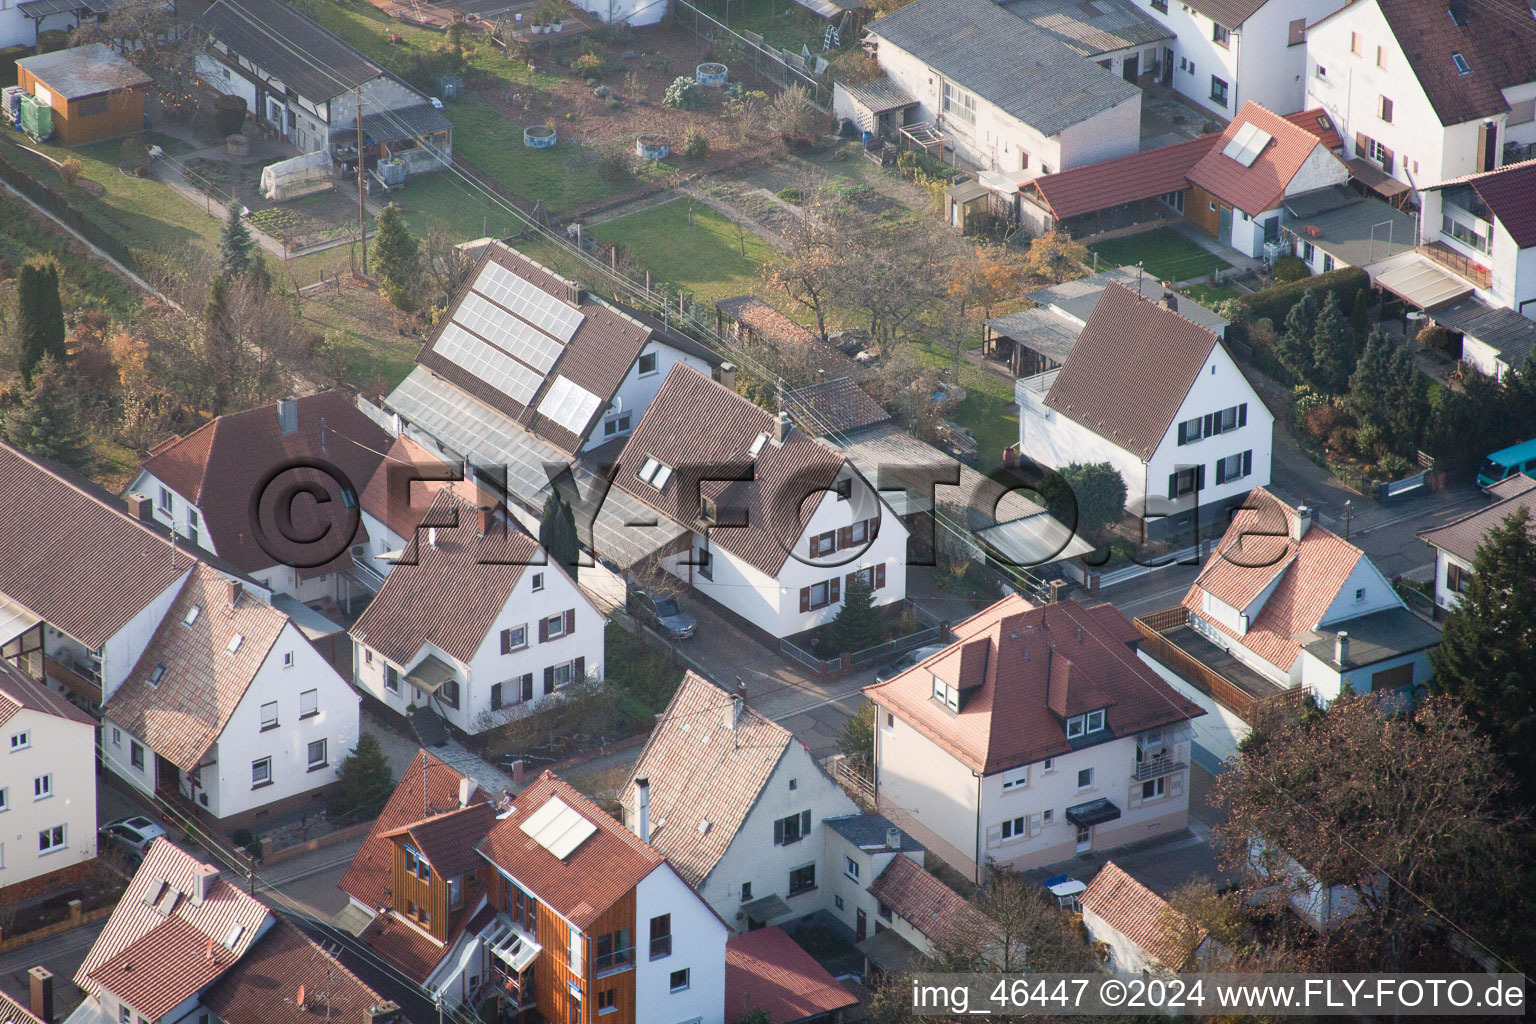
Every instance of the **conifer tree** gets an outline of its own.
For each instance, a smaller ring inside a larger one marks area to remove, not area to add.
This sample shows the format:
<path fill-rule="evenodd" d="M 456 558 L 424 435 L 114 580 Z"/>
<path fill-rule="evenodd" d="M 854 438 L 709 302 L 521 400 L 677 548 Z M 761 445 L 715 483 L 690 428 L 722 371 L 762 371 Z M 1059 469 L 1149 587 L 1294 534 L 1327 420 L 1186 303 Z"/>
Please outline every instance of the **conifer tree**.
<path fill-rule="evenodd" d="M 45 257 L 24 263 L 18 273 L 18 325 L 21 347 L 21 370 L 24 384 L 30 385 L 34 369 L 43 358 L 50 358 L 61 367 L 67 362 L 66 333 L 59 287 L 58 265 L 51 258 Z"/>
<path fill-rule="evenodd" d="M 242 206 L 238 198 L 233 198 L 226 207 L 226 222 L 220 234 L 219 247 L 222 274 L 227 278 L 233 278 L 244 274 L 248 271 L 253 256 L 254 240 L 243 219 Z"/>
<path fill-rule="evenodd" d="M 51 356 L 44 355 L 35 368 L 31 384 L 22 402 L 4 418 L 4 433 L 6 440 L 31 454 L 58 462 L 84 472 L 90 472 L 93 462 L 91 441 L 78 400 L 63 369 Z"/>

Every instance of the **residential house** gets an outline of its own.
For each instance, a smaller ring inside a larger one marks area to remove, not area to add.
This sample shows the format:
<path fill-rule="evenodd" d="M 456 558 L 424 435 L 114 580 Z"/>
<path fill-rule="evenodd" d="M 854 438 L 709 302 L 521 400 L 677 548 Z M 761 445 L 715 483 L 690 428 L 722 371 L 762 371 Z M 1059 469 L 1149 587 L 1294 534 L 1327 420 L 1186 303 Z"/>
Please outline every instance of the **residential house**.
<path fill-rule="evenodd" d="M 1493 170 L 1425 186 L 1421 194 L 1424 253 L 1472 285 L 1474 298 L 1487 307 L 1503 307 L 1536 321 L 1536 158 Z M 1444 325 L 1458 331 L 1466 328 L 1453 325 L 1471 314 L 1469 310 Z M 1489 361 L 1474 349 L 1470 351 L 1480 367 Z M 1441 310 L 1431 313 L 1439 323 Z"/>
<path fill-rule="evenodd" d="M 364 551 L 353 549 L 354 567 L 363 567 L 363 575 L 372 577 L 375 593 L 404 551 L 412 542 L 438 491 L 446 487 L 454 489 L 464 500 L 473 500 L 477 508 L 482 504 L 496 505 L 492 495 L 481 495 L 477 486 L 465 479 L 463 467 L 451 464 L 437 453 L 404 434 L 394 437 L 360 494 L 363 527 L 367 536 Z"/>
<path fill-rule="evenodd" d="M 365 160 L 400 157 L 410 174 L 444 167 L 452 160 L 452 124 L 431 100 L 296 9 L 278 0 L 217 0 L 197 22 L 202 45 L 194 60 L 199 82 L 211 93 L 241 97 L 256 125 L 275 132 L 302 153 L 331 149 L 333 144 L 356 146 L 359 116 L 363 124 Z"/>
<path fill-rule="evenodd" d="M 1524 0 L 1448 0 L 1442 4 L 1414 0 L 1357 0 L 1310 24 L 1306 34 L 1306 104 L 1325 108 L 1349 144 L 1350 165 L 1387 195 L 1401 186 L 1417 190 L 1525 158 L 1536 137 L 1536 25 Z"/>
<path fill-rule="evenodd" d="M 497 994 L 506 1010 L 536 1010 L 548 1020 L 612 1019 L 621 1023 L 660 1017 L 720 1024 L 724 1019 L 726 926 L 657 853 L 548 771 L 520 793 L 492 805 L 473 783 L 422 752 L 398 788 L 340 883 L 355 905 L 375 915 L 361 936 L 373 949 L 450 1009 Z"/>
<path fill-rule="evenodd" d="M 1205 712 L 1177 694 L 1135 654 L 1142 635 L 1111 606 L 1065 602 L 1036 607 L 1013 594 L 954 627 L 955 643 L 891 679 L 864 688 L 875 705 L 875 782 L 879 808 L 967 877 L 980 882 L 990 862 L 1023 870 L 1177 831 L 1186 824 L 1190 721 Z"/>
<path fill-rule="evenodd" d="M 359 497 L 380 468 L 391 437 L 358 409 L 354 396 L 343 390 L 331 390 L 214 418 L 188 434 L 170 437 L 152 448 L 128 490 L 135 502 L 147 506 L 153 519 L 193 545 L 221 559 L 277 593 L 318 605 L 344 605 L 378 587 L 376 573 L 355 568 L 364 563 L 369 537 L 362 523 Z M 294 525 L 285 530 L 281 524 L 290 516 Z"/>
<path fill-rule="evenodd" d="M 10 905 L 67 884 L 85 880 L 97 852 L 95 721 L 60 695 L 10 663 L 0 662 L 0 734 L 5 740 L 0 753 L 0 812 L 4 812 L 5 834 L 0 840 L 0 902 Z"/>
<path fill-rule="evenodd" d="M 840 609 L 845 581 L 862 573 L 879 606 L 904 599 L 907 528 L 847 457 L 796 428 L 785 411 L 777 417 L 686 365 L 674 367 L 624 447 L 614 486 L 686 532 L 658 559 L 661 567 L 720 605 L 775 637 L 792 636 L 832 620 Z"/>
<path fill-rule="evenodd" d="M 200 862 L 164 838 L 155 841 L 73 979 L 86 995 L 66 1024 L 137 1021 L 152 1024 L 217 1020 L 225 1024 L 300 1024 L 321 1015 L 338 1024 L 397 1024 L 400 1008 L 379 995 L 317 944 L 222 875 L 216 866 Z"/>
<path fill-rule="evenodd" d="M 928 960 L 943 950 L 981 934 L 995 925 L 937 876 L 923 869 L 919 861 L 900 856 L 891 860 L 869 885 L 868 896 L 877 906 L 873 933 L 856 945 L 864 957 L 872 975 L 899 978 L 928 967 Z"/>
<path fill-rule="evenodd" d="M 62 144 L 72 146 L 144 131 L 144 88 L 153 85 L 154 79 L 104 43 L 91 44 L 39 54 L 16 61 L 18 87 L 51 110 L 53 133 Z"/>
<path fill-rule="evenodd" d="M 1019 183 L 1034 176 L 1135 152 L 1139 147 L 1141 91 L 1127 79 L 1094 62 L 1028 21 L 987 0 L 919 0 L 868 25 L 875 56 L 887 77 L 878 103 L 859 98 L 869 88 L 835 85 L 834 112 L 872 131 L 883 128 L 893 134 L 903 128 L 926 148 L 936 145 L 984 171 L 1001 171 L 999 180 L 1010 197 Z M 878 121 L 880 106 L 889 110 L 895 102 L 903 123 Z"/>
<path fill-rule="evenodd" d="M 1185 217 L 1211 236 L 1252 258 L 1263 254 L 1267 243 L 1279 243 L 1282 214 L 1286 198 L 1332 185 L 1345 185 L 1350 179 L 1350 171 L 1329 145 L 1338 141 L 1330 126 L 1325 129 L 1312 118 L 1312 128 L 1281 116 L 1253 101 L 1248 101 L 1228 125 L 1217 142 L 1186 174 L 1192 188 L 1185 199 Z"/>
<path fill-rule="evenodd" d="M 1456 608 L 1471 582 L 1477 550 L 1491 531 L 1504 523 L 1509 516 L 1522 508 L 1536 520 L 1536 480 L 1523 474 L 1516 474 L 1486 488 L 1491 500 L 1486 506 L 1463 515 L 1442 526 L 1419 532 L 1419 536 L 1435 550 L 1434 602 L 1437 609 L 1448 613 Z"/>
<path fill-rule="evenodd" d="M 1059 367 L 1019 379 L 1014 387 L 1019 409 L 1019 452 L 1046 467 L 1060 468 L 1073 463 L 1109 462 L 1126 483 L 1129 509 L 1146 517 L 1148 534 L 1160 535 L 1182 524 L 1211 522 L 1269 476 L 1274 418 L 1218 336 L 1183 314 L 1110 281 Z"/>
<path fill-rule="evenodd" d="M 633 526 L 656 517 L 621 490 L 608 488 L 607 471 L 673 367 L 679 363 L 709 374 L 718 361 L 708 350 L 643 314 L 611 305 L 571 280 L 564 279 L 500 242 L 490 242 L 419 356 L 416 367 L 384 402 L 395 418 L 392 434 L 404 433 L 453 462 L 466 461 L 475 480 L 502 497 L 511 513 L 531 527 L 557 482 L 573 505 L 583 545 L 624 569 L 680 537 L 685 531 L 671 524 Z"/>
<path fill-rule="evenodd" d="M 1404 688 L 1424 683 L 1430 675 L 1428 653 L 1439 641 L 1439 630 L 1412 613 L 1363 551 L 1314 521 L 1311 509 L 1289 507 L 1262 487 L 1256 487 L 1233 517 L 1230 526 L 1182 602 L 1191 629 L 1216 649 L 1204 658 L 1228 659 L 1279 689 L 1301 686 L 1325 704 L 1347 689 L 1357 694 Z"/>
<path fill-rule="evenodd" d="M 859 808 L 790 732 L 714 684 L 690 670 L 659 719 L 620 793 L 624 825 L 666 858 L 679 875 L 736 932 L 798 920 L 826 910 L 854 924 L 851 900 L 873 877 L 862 853 L 837 848 L 839 856 L 828 856 L 829 838 L 822 826 L 858 817 Z M 845 865 L 844 853 L 855 859 Z"/>
<path fill-rule="evenodd" d="M 726 946 L 725 1002 L 730 1013 L 745 1014 L 757 1011 L 766 1016 L 767 1024 L 839 1024 L 846 1013 L 858 1005 L 858 999 L 832 977 L 826 969 L 779 927 L 766 927 L 729 937 Z"/>
<path fill-rule="evenodd" d="M 1022 227 L 1036 235 L 1060 230 L 1077 238 L 1180 218 L 1185 214 L 1189 189 L 1188 173 L 1221 138 L 1215 131 L 1194 138 L 1035 177 L 1020 184 L 1017 209 Z"/>
<path fill-rule="evenodd" d="M 1418 224 L 1416 216 L 1384 200 L 1363 194 L 1350 186 L 1335 184 L 1285 197 L 1280 219 L 1281 240 L 1291 254 L 1302 260 L 1312 273 L 1323 273 L 1343 267 L 1361 267 L 1374 277 L 1381 276 L 1383 262 L 1390 268 L 1396 258 L 1414 251 L 1418 244 Z"/>
<path fill-rule="evenodd" d="M 1167 975 L 1179 973 L 1200 959 L 1209 942 L 1207 930 L 1176 911 L 1165 900 L 1110 860 L 1105 863 L 1079 898 L 1083 923 L 1091 939 L 1106 946 L 1109 954 L 1105 966 L 1115 973 L 1138 975 L 1144 972 Z"/>
<path fill-rule="evenodd" d="M 1304 107 L 1307 26 L 1338 8 L 1345 0 L 1194 0 L 1190 2 L 1147 0 L 1147 14 L 1173 32 L 1178 41 L 1163 50 L 1159 82 L 1169 86 L 1218 117 L 1226 120 L 1251 101 L 1285 115 Z"/>
<path fill-rule="evenodd" d="M 338 778 L 339 766 L 359 738 L 359 698 L 286 614 L 213 569 L 199 564 L 181 587 L 125 681 L 108 695 L 103 712 L 102 758 L 108 768 L 142 792 L 183 798 L 230 829 L 287 809 L 312 806 Z"/>
<path fill-rule="evenodd" d="M 540 544 L 502 511 L 470 504 L 446 487 L 437 493 L 423 523 L 441 523 L 417 531 L 375 597 L 352 628 L 354 680 L 357 687 L 402 714 L 424 705 L 462 731 L 474 734 L 529 712 L 573 682 L 603 675 L 602 638 L 605 619 L 564 567 L 550 563 Z"/>

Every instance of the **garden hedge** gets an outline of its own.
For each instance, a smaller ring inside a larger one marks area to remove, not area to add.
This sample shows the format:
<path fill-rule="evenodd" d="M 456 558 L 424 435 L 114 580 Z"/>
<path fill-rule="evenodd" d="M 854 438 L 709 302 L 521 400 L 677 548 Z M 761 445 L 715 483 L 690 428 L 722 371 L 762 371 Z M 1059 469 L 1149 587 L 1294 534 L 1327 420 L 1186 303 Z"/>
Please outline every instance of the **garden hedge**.
<path fill-rule="evenodd" d="M 1286 315 L 1307 289 L 1313 290 L 1321 308 L 1329 292 L 1333 293 L 1341 307 L 1347 310 L 1352 309 L 1356 292 L 1369 286 L 1369 279 L 1364 270 L 1354 267 L 1345 267 L 1290 283 L 1278 285 L 1253 293 L 1243 295 L 1238 299 L 1249 311 L 1252 319 L 1269 318 L 1279 330 Z"/>

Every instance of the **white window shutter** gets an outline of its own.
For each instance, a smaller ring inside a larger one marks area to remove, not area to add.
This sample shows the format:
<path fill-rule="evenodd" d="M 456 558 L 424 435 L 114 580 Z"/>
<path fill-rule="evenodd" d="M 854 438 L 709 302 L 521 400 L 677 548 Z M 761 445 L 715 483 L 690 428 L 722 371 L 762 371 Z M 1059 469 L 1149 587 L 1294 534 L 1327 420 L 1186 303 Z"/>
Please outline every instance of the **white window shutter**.
<path fill-rule="evenodd" d="M 1001 826 L 990 826 L 986 832 L 986 844 L 988 848 L 993 848 L 1001 844 Z"/>
<path fill-rule="evenodd" d="M 1036 813 L 1030 816 L 1029 823 L 1029 833 L 1030 837 L 1035 837 L 1041 835 L 1043 828 L 1043 822 L 1041 814 Z"/>

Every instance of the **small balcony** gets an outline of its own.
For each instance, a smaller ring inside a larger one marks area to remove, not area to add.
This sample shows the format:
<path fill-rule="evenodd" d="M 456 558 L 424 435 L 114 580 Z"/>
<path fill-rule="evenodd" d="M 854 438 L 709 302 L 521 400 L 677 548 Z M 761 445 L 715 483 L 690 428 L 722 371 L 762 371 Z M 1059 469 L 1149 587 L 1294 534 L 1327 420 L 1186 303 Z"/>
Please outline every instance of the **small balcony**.
<path fill-rule="evenodd" d="M 1182 771 L 1188 767 L 1187 763 L 1170 754 L 1166 754 L 1144 758 L 1137 763 L 1132 775 L 1132 781 L 1139 782 L 1149 781 Z"/>
<path fill-rule="evenodd" d="M 595 956 L 593 962 L 594 973 L 596 977 L 602 977 L 606 975 L 632 968 L 635 963 L 635 947 L 630 947 L 608 953 Z"/>
<path fill-rule="evenodd" d="M 1060 366 L 1028 377 L 1020 378 L 1017 382 L 1017 388 L 1043 397 L 1050 389 L 1060 372 Z"/>
<path fill-rule="evenodd" d="M 1438 240 L 1418 247 L 1418 252 L 1456 274 L 1479 288 L 1486 289 L 1491 287 L 1491 269 Z"/>

